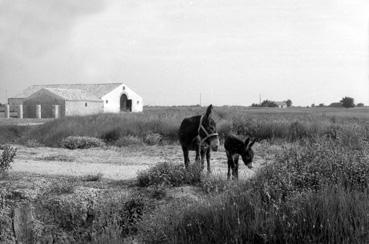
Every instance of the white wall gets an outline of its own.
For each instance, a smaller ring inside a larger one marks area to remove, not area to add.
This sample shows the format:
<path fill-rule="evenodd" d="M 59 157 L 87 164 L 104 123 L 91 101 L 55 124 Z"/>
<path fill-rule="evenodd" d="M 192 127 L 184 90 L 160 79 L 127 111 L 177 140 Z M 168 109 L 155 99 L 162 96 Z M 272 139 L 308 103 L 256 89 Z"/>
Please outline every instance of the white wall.
<path fill-rule="evenodd" d="M 103 96 L 102 99 L 104 103 L 104 112 L 107 113 L 111 112 L 112 113 L 116 113 L 120 112 L 120 98 L 122 94 L 126 94 L 128 98 L 132 100 L 132 112 L 142 112 L 143 110 L 143 101 L 142 97 L 141 97 L 132 90 L 126 86 L 127 85 L 122 84 L 109 93 Z M 124 91 L 123 87 L 125 87 Z"/>
<path fill-rule="evenodd" d="M 103 110 L 103 106 L 101 101 L 65 101 L 65 116 L 81 116 L 95 114 L 101 113 Z"/>

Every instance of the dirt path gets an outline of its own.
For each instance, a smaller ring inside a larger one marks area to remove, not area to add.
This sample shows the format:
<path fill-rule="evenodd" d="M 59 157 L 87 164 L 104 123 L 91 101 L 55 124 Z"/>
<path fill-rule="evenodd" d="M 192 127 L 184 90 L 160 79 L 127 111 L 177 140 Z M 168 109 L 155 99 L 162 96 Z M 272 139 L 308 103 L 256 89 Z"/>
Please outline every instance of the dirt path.
<path fill-rule="evenodd" d="M 174 145 L 162 146 L 146 146 L 103 149 L 99 148 L 79 150 L 71 150 L 59 148 L 49 148 L 45 147 L 29 148 L 17 145 L 18 152 L 11 171 L 16 172 L 22 172 L 46 175 L 57 175 L 80 176 L 102 173 L 103 177 L 115 180 L 131 179 L 136 177 L 138 171 L 143 170 L 159 162 L 165 161 L 182 164 L 182 152 L 179 146 Z M 225 153 L 221 151 L 219 152 L 213 152 L 211 161 L 213 174 L 218 174 L 223 177 L 226 177 L 227 166 Z M 266 161 L 265 157 L 255 156 L 254 164 L 255 168 L 251 170 L 240 164 L 240 178 L 247 178 L 254 174 L 257 169 L 263 166 Z M 193 162 L 195 152 L 191 152 L 190 156 Z"/>

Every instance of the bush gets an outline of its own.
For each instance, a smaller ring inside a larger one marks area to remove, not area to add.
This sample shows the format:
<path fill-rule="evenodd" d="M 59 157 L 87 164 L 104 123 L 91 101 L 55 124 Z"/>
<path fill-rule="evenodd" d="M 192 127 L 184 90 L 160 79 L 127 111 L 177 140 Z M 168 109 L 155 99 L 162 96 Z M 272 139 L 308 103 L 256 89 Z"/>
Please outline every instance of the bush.
<path fill-rule="evenodd" d="M 3 151 L 0 158 L 0 175 L 6 174 L 9 169 L 11 168 L 11 164 L 13 161 L 16 154 L 17 149 L 7 145 L 2 148 L 3 150 Z"/>
<path fill-rule="evenodd" d="M 149 145 L 157 145 L 161 143 L 162 141 L 162 136 L 160 134 L 156 133 L 150 133 L 144 137 L 144 142 Z"/>
<path fill-rule="evenodd" d="M 105 142 L 109 143 L 113 143 L 117 141 L 121 136 L 121 130 L 119 128 L 115 128 L 113 129 L 108 131 L 102 134 L 101 137 Z"/>
<path fill-rule="evenodd" d="M 61 146 L 65 148 L 72 149 L 85 149 L 93 147 L 101 147 L 105 145 L 103 141 L 100 139 L 92 137 L 74 136 L 69 136 L 61 141 Z"/>
<path fill-rule="evenodd" d="M 142 218 L 142 216 L 146 207 L 145 200 L 144 198 L 139 195 L 137 196 L 133 196 L 131 199 L 124 203 L 124 206 L 123 211 L 121 214 L 123 218 L 120 224 L 122 226 L 124 235 L 129 235 L 136 234 L 137 232 L 137 224 Z"/>
<path fill-rule="evenodd" d="M 202 170 L 200 164 L 193 164 L 189 166 L 187 170 L 181 165 L 177 165 L 165 162 L 159 163 L 153 167 L 145 171 L 139 172 L 137 178 L 137 185 L 143 187 L 154 185 L 158 185 L 179 186 L 187 184 L 191 184 L 191 185 L 199 183 L 201 180 Z"/>
<path fill-rule="evenodd" d="M 83 176 L 82 179 L 84 181 L 90 181 L 88 182 L 95 181 L 101 181 L 103 176 L 103 174 L 102 173 L 98 173 L 96 174 Z"/>

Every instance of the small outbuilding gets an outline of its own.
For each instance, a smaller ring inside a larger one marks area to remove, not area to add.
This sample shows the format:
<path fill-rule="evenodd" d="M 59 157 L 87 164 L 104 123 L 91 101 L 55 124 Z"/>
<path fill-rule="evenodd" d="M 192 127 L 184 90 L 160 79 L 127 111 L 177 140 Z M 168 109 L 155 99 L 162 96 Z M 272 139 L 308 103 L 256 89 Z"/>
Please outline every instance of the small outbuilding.
<path fill-rule="evenodd" d="M 278 107 L 279 108 L 287 108 L 288 106 L 287 107 L 287 102 L 283 101 L 278 101 L 280 102 L 275 102 L 275 103 Z"/>
<path fill-rule="evenodd" d="M 97 97 L 82 90 L 76 89 L 45 88 L 42 88 L 28 97 L 23 100 L 23 109 L 25 118 L 33 118 L 37 117 L 37 106 L 40 105 L 41 118 L 49 118 L 70 116 L 79 115 L 87 115 L 99 113 L 103 112 L 103 101 Z"/>

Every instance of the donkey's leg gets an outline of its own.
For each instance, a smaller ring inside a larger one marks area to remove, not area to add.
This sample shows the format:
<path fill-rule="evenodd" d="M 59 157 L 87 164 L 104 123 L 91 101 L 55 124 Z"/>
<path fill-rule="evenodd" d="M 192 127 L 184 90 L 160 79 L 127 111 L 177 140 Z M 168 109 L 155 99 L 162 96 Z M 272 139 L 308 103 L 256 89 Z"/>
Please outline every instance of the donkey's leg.
<path fill-rule="evenodd" d="M 210 162 L 211 155 L 210 152 L 211 151 L 209 147 L 206 152 L 207 167 L 207 170 L 209 174 L 211 173 Z"/>
<path fill-rule="evenodd" d="M 232 174 L 233 176 L 233 178 L 238 179 L 238 167 L 239 155 L 237 154 L 233 156 L 234 165 Z"/>
<path fill-rule="evenodd" d="M 196 153 L 195 160 L 198 164 L 200 160 L 200 153 L 201 149 L 200 145 L 196 145 L 195 148 Z"/>
<path fill-rule="evenodd" d="M 201 149 L 200 152 L 201 167 L 202 171 L 204 168 L 204 163 L 206 151 L 203 149 Z"/>
<path fill-rule="evenodd" d="M 187 169 L 190 161 L 189 158 L 189 151 L 186 147 L 182 146 L 182 147 L 184 158 L 185 169 L 186 167 Z"/>
<path fill-rule="evenodd" d="M 227 158 L 228 169 L 227 176 L 228 181 L 230 178 L 230 170 L 232 169 L 233 172 L 233 159 L 231 154 L 227 151 L 226 150 Z"/>

